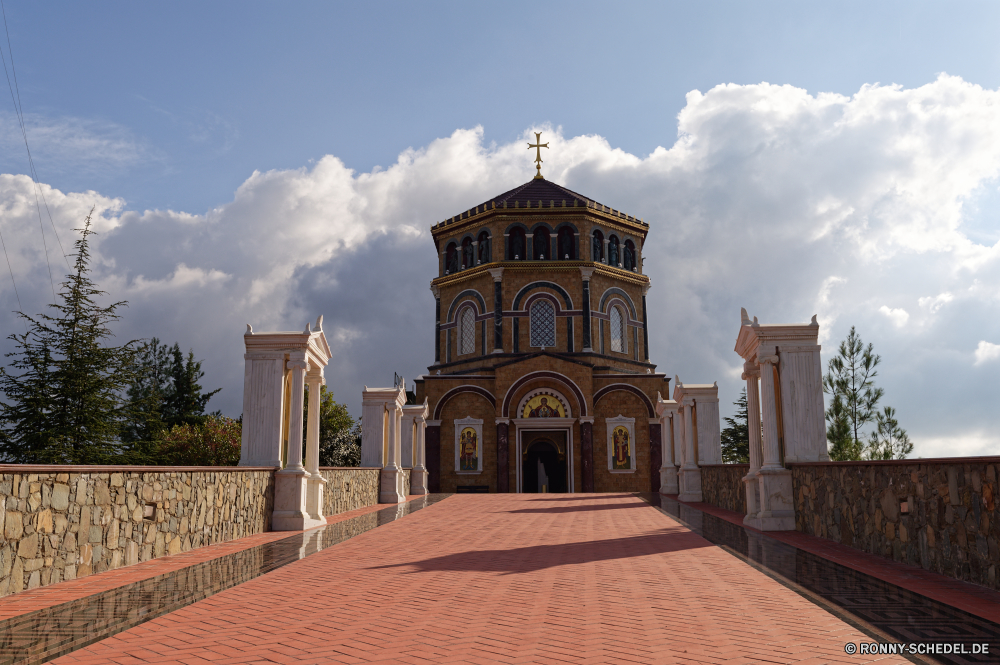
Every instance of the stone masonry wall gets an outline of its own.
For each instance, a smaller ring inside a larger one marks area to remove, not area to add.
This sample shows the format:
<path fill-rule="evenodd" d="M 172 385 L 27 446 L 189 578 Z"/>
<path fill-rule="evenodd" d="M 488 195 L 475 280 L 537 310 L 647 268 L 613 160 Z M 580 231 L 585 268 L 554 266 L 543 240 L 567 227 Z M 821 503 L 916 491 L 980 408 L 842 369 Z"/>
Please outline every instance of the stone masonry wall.
<path fill-rule="evenodd" d="M 903 460 L 880 462 L 847 462 L 792 465 L 797 530 L 811 535 L 832 539 L 864 551 L 995 589 L 1000 589 L 998 577 L 1000 518 L 997 495 L 1000 472 L 1000 457 L 932 460 Z"/>
<path fill-rule="evenodd" d="M 0 545 L 0 596 L 172 554 L 269 530 L 273 504 L 273 468 L 187 467 L 105 467 L 1 465 L 0 470 L 0 528 L 4 537 Z"/>
<path fill-rule="evenodd" d="M 377 504 L 379 499 L 379 480 L 380 470 L 376 468 L 352 467 L 324 467 L 319 470 L 327 482 L 324 494 L 324 515 L 334 515 L 359 508 Z"/>
<path fill-rule="evenodd" d="M 717 465 L 701 465 L 703 502 L 746 515 L 746 493 L 742 479 L 749 471 L 749 464 L 721 464 Z"/>

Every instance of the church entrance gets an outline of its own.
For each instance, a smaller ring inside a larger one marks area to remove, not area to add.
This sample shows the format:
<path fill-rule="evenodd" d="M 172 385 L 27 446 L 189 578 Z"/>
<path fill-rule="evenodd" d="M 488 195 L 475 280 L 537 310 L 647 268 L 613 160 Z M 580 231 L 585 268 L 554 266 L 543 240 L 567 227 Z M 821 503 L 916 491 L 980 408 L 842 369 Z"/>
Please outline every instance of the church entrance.
<path fill-rule="evenodd" d="M 539 432 L 524 432 L 522 440 L 522 456 L 521 491 L 525 493 L 566 493 L 568 489 L 568 471 L 566 439 L 566 432 L 541 431 Z"/>

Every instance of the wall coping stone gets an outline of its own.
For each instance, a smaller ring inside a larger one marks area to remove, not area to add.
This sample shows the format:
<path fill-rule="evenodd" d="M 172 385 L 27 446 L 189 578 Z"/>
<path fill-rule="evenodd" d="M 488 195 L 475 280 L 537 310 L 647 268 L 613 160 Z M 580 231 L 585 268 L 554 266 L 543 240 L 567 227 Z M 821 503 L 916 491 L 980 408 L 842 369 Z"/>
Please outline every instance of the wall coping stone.
<path fill-rule="evenodd" d="M 381 467 L 331 467 L 323 466 L 318 468 L 321 470 L 381 470 Z"/>
<path fill-rule="evenodd" d="M 238 466 L 153 466 L 131 465 L 47 465 L 25 464 L 0 464 L 0 474 L 17 473 L 98 473 L 121 472 L 212 472 L 242 472 L 275 471 L 278 467 L 266 466 L 262 467 Z"/>
<path fill-rule="evenodd" d="M 996 464 L 1000 463 L 1000 456 L 988 456 L 984 457 L 962 457 L 940 458 L 913 458 L 886 460 L 838 461 L 818 462 L 807 462 L 791 463 L 787 465 L 789 468 L 821 466 L 861 466 L 872 465 L 881 466 L 904 465 L 937 464 L 958 464 L 979 463 Z"/>
<path fill-rule="evenodd" d="M 710 467 L 728 468 L 747 467 L 749 468 L 749 463 L 723 463 L 719 464 L 698 464 L 699 468 Z"/>

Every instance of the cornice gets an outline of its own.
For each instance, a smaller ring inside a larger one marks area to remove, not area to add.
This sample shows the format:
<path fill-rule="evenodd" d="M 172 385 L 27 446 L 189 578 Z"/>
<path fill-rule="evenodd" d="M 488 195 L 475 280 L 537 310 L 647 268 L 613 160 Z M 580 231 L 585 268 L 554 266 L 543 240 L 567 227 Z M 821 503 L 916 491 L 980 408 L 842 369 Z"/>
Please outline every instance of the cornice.
<path fill-rule="evenodd" d="M 627 229 L 644 240 L 649 230 L 649 225 L 642 221 L 609 208 L 607 213 L 599 208 L 576 206 L 566 207 L 520 208 L 492 208 L 476 213 L 471 210 L 461 215 L 470 213 L 468 217 L 456 216 L 431 226 L 432 235 L 436 241 L 444 236 L 456 235 L 466 231 L 469 227 L 481 225 L 488 220 L 495 217 L 502 220 L 512 220 L 529 216 L 536 220 L 543 220 L 547 217 L 558 219 L 573 215 L 589 216 L 598 219 L 602 225 L 616 226 Z"/>
<path fill-rule="evenodd" d="M 476 278 L 499 268 L 504 271 L 517 272 L 557 272 L 561 271 L 578 272 L 580 268 L 592 268 L 596 274 L 602 275 L 640 286 L 644 286 L 650 283 L 648 276 L 631 272 L 596 262 L 559 260 L 551 261 L 497 261 L 462 270 L 454 274 L 437 277 L 431 281 L 431 288 L 438 288 Z"/>

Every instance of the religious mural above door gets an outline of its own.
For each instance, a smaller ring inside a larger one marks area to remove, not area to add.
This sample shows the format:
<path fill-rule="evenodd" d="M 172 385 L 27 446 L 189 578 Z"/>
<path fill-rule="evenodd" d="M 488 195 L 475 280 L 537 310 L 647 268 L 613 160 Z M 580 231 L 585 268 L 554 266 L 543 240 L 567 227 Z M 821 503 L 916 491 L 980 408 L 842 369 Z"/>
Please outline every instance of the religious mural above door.
<path fill-rule="evenodd" d="M 546 395 L 545 394 L 532 396 L 525 404 L 522 411 L 522 418 L 562 418 L 566 417 L 565 411 L 558 399 L 551 395 Z"/>

